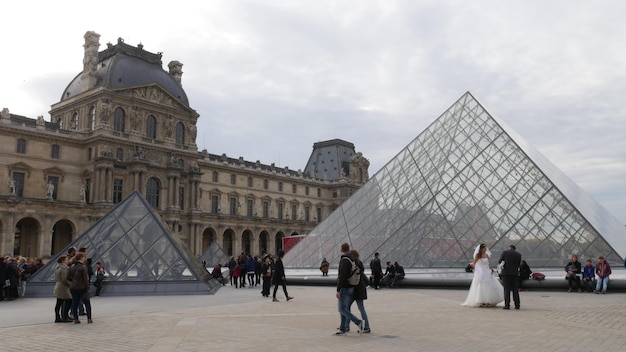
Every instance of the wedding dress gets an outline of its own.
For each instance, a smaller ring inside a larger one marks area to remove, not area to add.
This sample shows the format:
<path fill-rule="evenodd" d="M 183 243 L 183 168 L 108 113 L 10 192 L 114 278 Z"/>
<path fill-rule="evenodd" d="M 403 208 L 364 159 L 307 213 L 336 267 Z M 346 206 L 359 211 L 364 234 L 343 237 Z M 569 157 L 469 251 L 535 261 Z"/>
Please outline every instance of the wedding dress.
<path fill-rule="evenodd" d="M 482 258 L 475 263 L 473 279 L 466 299 L 462 305 L 472 307 L 494 307 L 499 303 L 503 301 L 503 287 L 497 279 L 493 276 L 489 267 L 489 262 L 488 258 Z"/>

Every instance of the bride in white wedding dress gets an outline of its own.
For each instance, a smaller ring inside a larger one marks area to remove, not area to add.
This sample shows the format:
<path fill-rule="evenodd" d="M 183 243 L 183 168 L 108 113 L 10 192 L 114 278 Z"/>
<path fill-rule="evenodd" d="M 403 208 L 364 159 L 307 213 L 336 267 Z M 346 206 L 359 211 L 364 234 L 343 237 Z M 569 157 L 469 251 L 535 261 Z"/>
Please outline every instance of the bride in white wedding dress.
<path fill-rule="evenodd" d="M 485 244 L 481 244 L 474 250 L 474 259 L 472 266 L 474 269 L 474 275 L 466 300 L 462 305 L 472 307 L 494 307 L 499 303 L 503 301 L 503 287 L 497 279 L 493 277 L 489 265 L 489 259 L 491 253 Z"/>

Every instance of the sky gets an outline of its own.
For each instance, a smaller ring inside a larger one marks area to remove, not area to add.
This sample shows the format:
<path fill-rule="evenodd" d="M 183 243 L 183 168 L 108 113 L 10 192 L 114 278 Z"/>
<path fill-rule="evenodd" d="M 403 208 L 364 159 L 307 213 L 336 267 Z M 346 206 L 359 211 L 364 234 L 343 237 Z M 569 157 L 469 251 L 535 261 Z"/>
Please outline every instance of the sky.
<path fill-rule="evenodd" d="M 370 176 L 374 174 L 468 90 L 493 114 L 499 117 L 609 211 L 622 223 L 626 225 L 626 21 L 622 20 L 626 9 L 625 1 L 422 1 L 314 0 L 216 1 L 108 1 L 102 4 L 79 1 L 54 2 L 35 0 L 28 2 L 1 2 L 3 29 L 0 34 L 0 108 L 9 108 L 10 113 L 49 120 L 50 106 L 58 101 L 67 84 L 82 70 L 84 35 L 89 30 L 100 34 L 101 51 L 120 37 L 129 45 L 143 44 L 146 51 L 163 53 L 163 69 L 173 59 L 183 63 L 182 83 L 192 108 L 199 114 L 197 143 L 200 150 L 298 170 L 305 168 L 314 143 L 337 138 L 351 142 L 370 162 Z"/>

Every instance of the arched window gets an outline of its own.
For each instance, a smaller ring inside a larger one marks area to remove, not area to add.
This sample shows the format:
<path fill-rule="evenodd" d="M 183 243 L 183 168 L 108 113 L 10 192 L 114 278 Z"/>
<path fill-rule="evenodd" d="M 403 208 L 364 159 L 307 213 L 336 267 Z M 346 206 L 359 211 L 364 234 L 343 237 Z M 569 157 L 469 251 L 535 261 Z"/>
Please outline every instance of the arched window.
<path fill-rule="evenodd" d="M 146 199 L 149 204 L 156 209 L 158 209 L 159 203 L 159 195 L 160 189 L 159 182 L 156 178 L 152 177 L 153 178 L 148 179 L 146 189 Z"/>
<path fill-rule="evenodd" d="M 157 125 L 155 116 L 150 115 L 147 117 L 146 132 L 146 137 L 152 139 L 156 139 L 157 130 L 156 132 Z"/>
<path fill-rule="evenodd" d="M 176 144 L 182 145 L 183 143 L 184 145 L 184 131 L 185 129 L 183 124 L 181 123 L 183 122 L 178 122 L 176 125 Z"/>
<path fill-rule="evenodd" d="M 115 110 L 114 117 L 114 131 L 123 132 L 125 129 L 125 113 L 123 109 L 119 107 L 118 106 Z"/>
<path fill-rule="evenodd" d="M 95 128 L 95 119 L 96 111 L 95 107 L 92 106 L 89 111 L 88 119 L 86 128 L 87 128 L 88 131 L 93 131 Z"/>

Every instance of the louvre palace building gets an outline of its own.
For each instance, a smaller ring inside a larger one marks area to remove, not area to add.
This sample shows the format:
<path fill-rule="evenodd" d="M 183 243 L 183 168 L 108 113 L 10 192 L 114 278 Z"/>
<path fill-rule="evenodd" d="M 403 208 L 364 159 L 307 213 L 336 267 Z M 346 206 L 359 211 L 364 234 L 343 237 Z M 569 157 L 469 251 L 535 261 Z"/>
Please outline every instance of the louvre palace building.
<path fill-rule="evenodd" d="M 160 55 L 144 50 L 142 45 L 128 45 L 121 39 L 100 51 L 99 34 L 88 31 L 84 37 L 83 70 L 68 83 L 59 100 L 51 106 L 49 119 L 22 116 L 6 107 L 0 112 L 0 254 L 48 258 L 58 253 L 132 193 L 137 190 L 164 220 L 172 234 L 188 247 L 193 254 L 200 255 L 214 241 L 229 255 L 243 252 L 251 254 L 275 253 L 282 248 L 284 238 L 308 233 L 369 179 L 369 161 L 349 142 L 338 139 L 316 143 L 304 170 L 298 170 L 198 150 L 196 143 L 199 114 L 191 107 L 182 85 L 182 63 L 171 61 L 165 71 Z"/>

